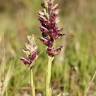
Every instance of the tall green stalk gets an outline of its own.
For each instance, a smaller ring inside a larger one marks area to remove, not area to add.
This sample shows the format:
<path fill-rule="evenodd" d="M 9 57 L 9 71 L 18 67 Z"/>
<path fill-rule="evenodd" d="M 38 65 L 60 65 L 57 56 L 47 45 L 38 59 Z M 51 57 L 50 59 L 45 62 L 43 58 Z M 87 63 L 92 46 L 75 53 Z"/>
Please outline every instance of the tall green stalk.
<path fill-rule="evenodd" d="M 46 75 L 46 96 L 51 96 L 51 92 L 52 94 L 50 86 L 51 76 L 51 70 L 52 62 L 54 58 L 55 57 L 50 57 L 49 55 L 48 59 L 48 63 Z"/>
<path fill-rule="evenodd" d="M 30 69 L 30 80 L 32 93 L 32 96 L 35 96 L 35 88 L 33 78 L 33 71 L 34 70 Z"/>

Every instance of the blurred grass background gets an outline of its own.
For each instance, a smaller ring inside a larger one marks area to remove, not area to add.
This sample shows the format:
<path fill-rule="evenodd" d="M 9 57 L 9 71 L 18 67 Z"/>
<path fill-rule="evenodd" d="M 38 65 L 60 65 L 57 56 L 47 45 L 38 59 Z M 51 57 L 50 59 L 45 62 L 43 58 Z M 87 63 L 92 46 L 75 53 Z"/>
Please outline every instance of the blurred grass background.
<path fill-rule="evenodd" d="M 84 93 L 93 75 L 96 70 L 96 0 L 57 0 L 60 6 L 60 20 L 61 18 L 60 25 L 64 28 L 64 32 L 66 35 L 61 39 L 63 40 L 58 41 L 58 45 L 63 44 L 64 45 L 64 49 L 59 56 L 56 57 L 53 63 L 52 72 L 52 82 L 53 96 L 61 92 L 71 94 L 68 96 L 84 96 Z M 22 49 L 26 40 L 26 36 L 30 34 L 35 34 L 40 53 L 39 59 L 38 59 L 34 68 L 34 73 L 35 77 L 34 79 L 36 87 L 36 91 L 38 95 L 40 93 L 44 94 L 45 88 L 45 74 L 47 62 L 46 48 L 39 40 L 40 34 L 38 16 L 38 12 L 41 8 L 41 0 L 0 0 L 0 93 L 5 88 L 4 96 L 29 96 L 30 92 L 29 77 L 29 70 L 24 66 L 20 60 L 20 56 L 22 56 Z M 87 96 L 96 96 L 96 78 L 95 78 L 91 85 L 87 94 Z M 11 71 L 8 70 L 11 69 Z"/>

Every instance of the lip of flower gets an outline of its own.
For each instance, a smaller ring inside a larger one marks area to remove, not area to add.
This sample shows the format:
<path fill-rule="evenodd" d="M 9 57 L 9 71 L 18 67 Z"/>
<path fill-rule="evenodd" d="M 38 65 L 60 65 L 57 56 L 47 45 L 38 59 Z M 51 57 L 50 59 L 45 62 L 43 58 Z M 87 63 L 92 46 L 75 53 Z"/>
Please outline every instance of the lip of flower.
<path fill-rule="evenodd" d="M 61 29 L 60 29 L 56 28 L 58 29 L 54 28 L 51 30 L 50 31 L 48 34 L 53 40 L 55 40 L 63 36 L 65 34 L 59 33 L 63 30 Z"/>
<path fill-rule="evenodd" d="M 60 53 L 62 48 L 64 47 L 62 46 L 61 46 L 58 48 L 57 49 L 48 47 L 47 50 L 48 55 L 52 57 L 59 54 Z"/>
<path fill-rule="evenodd" d="M 43 21 L 47 22 L 47 17 L 46 19 L 45 15 L 43 15 L 39 14 L 39 19 L 41 22 L 45 22 Z"/>
<path fill-rule="evenodd" d="M 41 24 L 41 26 L 45 27 L 45 28 L 49 29 L 49 24 L 50 24 L 48 20 L 45 21 L 45 20 L 40 17 L 39 19 Z"/>
<path fill-rule="evenodd" d="M 53 45 L 53 41 L 49 39 L 49 41 L 46 37 L 46 39 L 42 37 L 42 38 L 39 39 L 44 43 L 42 44 L 44 44 L 49 47 L 52 47 Z"/>
<path fill-rule="evenodd" d="M 32 63 L 29 58 L 25 58 L 23 57 L 19 60 L 23 61 L 23 62 L 26 66 L 27 64 L 30 65 Z"/>
<path fill-rule="evenodd" d="M 40 28 L 41 32 L 46 33 L 44 34 L 48 34 L 49 30 L 48 32 L 48 29 L 42 26 Z"/>
<path fill-rule="evenodd" d="M 38 57 L 37 52 L 33 52 L 32 54 L 27 57 L 22 57 L 21 59 L 26 66 L 28 63 L 29 67 L 34 61 L 35 63 L 35 61 L 37 58 Z"/>

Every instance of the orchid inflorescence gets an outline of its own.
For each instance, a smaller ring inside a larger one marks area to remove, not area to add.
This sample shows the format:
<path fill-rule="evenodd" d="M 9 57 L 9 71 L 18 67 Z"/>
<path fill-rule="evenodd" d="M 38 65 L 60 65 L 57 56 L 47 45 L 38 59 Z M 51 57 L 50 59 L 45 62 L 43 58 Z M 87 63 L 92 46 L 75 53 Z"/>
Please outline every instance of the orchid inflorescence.
<path fill-rule="evenodd" d="M 23 49 L 24 54 L 25 52 L 26 57 L 22 57 L 21 59 L 25 65 L 27 65 L 31 68 L 32 67 L 34 62 L 37 58 L 38 57 L 38 53 L 37 46 L 34 40 L 34 35 L 30 36 L 28 36 L 27 39 L 28 39 L 28 43 L 25 44 L 25 49 Z"/>
<path fill-rule="evenodd" d="M 42 4 L 43 10 L 39 12 L 39 19 L 41 26 L 40 24 L 40 29 L 42 33 L 42 37 L 40 39 L 43 43 L 43 44 L 47 46 L 47 51 L 48 55 L 52 57 L 59 54 L 61 52 L 62 46 L 61 46 L 58 48 L 54 48 L 54 44 L 57 39 L 62 37 L 64 34 L 61 33 L 62 30 L 63 29 L 58 27 L 59 15 L 58 17 L 59 11 L 58 4 L 54 4 L 54 0 L 47 0 L 46 2 Z"/>

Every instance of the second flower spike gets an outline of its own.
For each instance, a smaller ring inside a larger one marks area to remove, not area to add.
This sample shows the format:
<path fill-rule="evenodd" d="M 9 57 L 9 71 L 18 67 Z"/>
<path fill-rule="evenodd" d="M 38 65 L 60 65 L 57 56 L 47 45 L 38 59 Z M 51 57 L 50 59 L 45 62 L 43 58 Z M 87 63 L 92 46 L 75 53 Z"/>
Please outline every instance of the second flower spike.
<path fill-rule="evenodd" d="M 34 35 L 30 36 L 27 36 L 28 41 L 25 45 L 25 49 L 23 49 L 23 51 L 25 54 L 25 56 L 21 58 L 21 59 L 25 65 L 28 65 L 31 69 L 32 67 L 34 62 L 37 58 L 38 57 L 38 53 L 37 46 L 34 39 Z"/>

